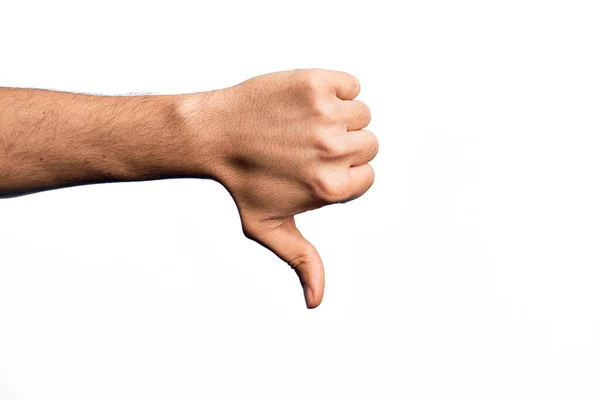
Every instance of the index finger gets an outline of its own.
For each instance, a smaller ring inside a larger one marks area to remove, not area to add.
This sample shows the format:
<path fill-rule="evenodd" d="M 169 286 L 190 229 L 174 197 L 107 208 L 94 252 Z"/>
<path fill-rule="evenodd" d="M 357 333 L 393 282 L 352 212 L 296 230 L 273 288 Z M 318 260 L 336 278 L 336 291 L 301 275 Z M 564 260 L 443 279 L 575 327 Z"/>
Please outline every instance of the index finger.
<path fill-rule="evenodd" d="M 360 91 L 360 83 L 357 77 L 351 74 L 345 72 L 339 71 L 329 71 L 331 75 L 330 81 L 337 97 L 342 100 L 352 100 L 357 97 Z"/>

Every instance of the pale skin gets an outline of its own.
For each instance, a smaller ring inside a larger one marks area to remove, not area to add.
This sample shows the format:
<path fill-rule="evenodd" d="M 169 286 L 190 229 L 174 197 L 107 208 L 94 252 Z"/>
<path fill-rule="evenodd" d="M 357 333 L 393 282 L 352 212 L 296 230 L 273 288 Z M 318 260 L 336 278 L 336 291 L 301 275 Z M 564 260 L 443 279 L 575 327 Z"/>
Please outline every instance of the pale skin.
<path fill-rule="evenodd" d="M 222 184 L 233 197 L 239 213 L 244 234 L 273 252 L 296 271 L 303 287 L 307 308 L 315 308 L 322 302 L 325 284 L 323 263 L 316 249 L 297 229 L 294 216 L 332 203 L 341 203 L 358 198 L 370 188 L 374 181 L 374 172 L 369 163 L 377 154 L 378 142 L 373 133 L 365 129 L 371 118 L 368 106 L 355 99 L 361 89 L 357 78 L 344 72 L 311 69 L 280 72 L 255 77 L 232 87 L 206 92 L 175 95 L 123 96 L 101 96 L 33 89 L 0 88 L 0 197 L 15 196 L 43 190 L 94 183 L 190 177 L 214 179 Z"/>

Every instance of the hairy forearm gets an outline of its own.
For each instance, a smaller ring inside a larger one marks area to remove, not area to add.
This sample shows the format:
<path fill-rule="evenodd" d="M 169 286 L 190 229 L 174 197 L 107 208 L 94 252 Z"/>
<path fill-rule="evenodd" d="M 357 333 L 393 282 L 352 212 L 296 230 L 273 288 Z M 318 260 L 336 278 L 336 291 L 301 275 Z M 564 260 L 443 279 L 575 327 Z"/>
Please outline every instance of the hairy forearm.
<path fill-rule="evenodd" d="M 2 88 L 0 92 L 0 196 L 8 196 L 67 186 L 94 183 L 211 175 L 210 159 L 214 153 L 210 148 L 209 131 L 190 126 L 185 104 L 199 106 L 205 103 L 203 94 L 188 95 L 118 96 L 101 96 L 32 89 L 18 89 Z M 197 125 L 202 123 L 202 118 L 196 118 L 193 123 Z"/>

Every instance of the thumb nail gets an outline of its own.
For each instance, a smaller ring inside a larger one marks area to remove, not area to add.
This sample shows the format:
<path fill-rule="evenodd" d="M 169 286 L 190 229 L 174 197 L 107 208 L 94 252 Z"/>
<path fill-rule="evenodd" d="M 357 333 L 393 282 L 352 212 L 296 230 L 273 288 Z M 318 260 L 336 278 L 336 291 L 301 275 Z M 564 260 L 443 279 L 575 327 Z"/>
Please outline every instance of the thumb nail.
<path fill-rule="evenodd" d="M 311 288 L 308 285 L 304 284 L 303 285 L 304 295 L 307 308 L 311 308 L 310 305 L 311 303 L 312 305 L 313 295 Z"/>

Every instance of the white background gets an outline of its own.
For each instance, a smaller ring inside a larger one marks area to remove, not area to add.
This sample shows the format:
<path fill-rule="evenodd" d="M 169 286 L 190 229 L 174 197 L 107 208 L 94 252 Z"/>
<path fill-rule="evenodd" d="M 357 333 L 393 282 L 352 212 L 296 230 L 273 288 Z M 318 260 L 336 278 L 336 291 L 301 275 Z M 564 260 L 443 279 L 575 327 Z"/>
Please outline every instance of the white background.
<path fill-rule="evenodd" d="M 213 181 L 183 180 L 78 187 L 0 201 L 0 400 L 51 399 L 415 399 L 600 399 L 600 195 L 598 177 L 600 169 L 600 12 L 595 1 L 372 1 L 107 2 L 7 1 L 0 4 L 0 85 L 47 88 L 107 94 L 191 92 L 229 86 L 258 74 L 304 66 L 348 70 L 360 78 L 364 90 L 358 98 L 370 104 L 374 118 L 370 127 L 379 137 L 381 150 L 375 162 L 376 182 L 371 191 L 355 202 L 329 207 L 297 217 L 299 227 L 321 252 L 327 275 L 325 301 L 317 310 L 306 310 L 296 275 L 273 254 L 243 237 L 233 201 L 222 187 Z"/>

